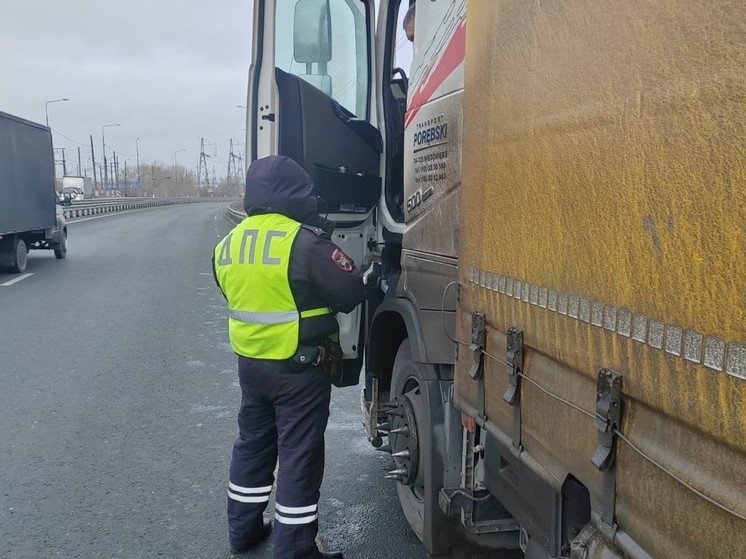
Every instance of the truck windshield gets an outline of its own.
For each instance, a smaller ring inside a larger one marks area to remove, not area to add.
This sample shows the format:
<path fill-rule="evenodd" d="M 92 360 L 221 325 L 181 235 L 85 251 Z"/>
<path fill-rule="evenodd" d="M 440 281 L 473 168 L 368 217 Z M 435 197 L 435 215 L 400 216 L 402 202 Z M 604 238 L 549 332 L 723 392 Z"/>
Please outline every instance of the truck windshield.
<path fill-rule="evenodd" d="M 275 64 L 278 68 L 301 78 L 334 99 L 347 110 L 359 118 L 367 119 L 368 95 L 368 48 L 365 4 L 357 0 L 329 0 L 328 22 L 324 20 L 325 28 L 331 30 L 327 43 L 319 21 L 312 18 L 304 18 L 303 0 L 278 0 L 276 4 Z M 299 36 L 326 43 L 318 48 L 317 52 L 327 51 L 315 61 L 298 51 L 297 40 Z"/>

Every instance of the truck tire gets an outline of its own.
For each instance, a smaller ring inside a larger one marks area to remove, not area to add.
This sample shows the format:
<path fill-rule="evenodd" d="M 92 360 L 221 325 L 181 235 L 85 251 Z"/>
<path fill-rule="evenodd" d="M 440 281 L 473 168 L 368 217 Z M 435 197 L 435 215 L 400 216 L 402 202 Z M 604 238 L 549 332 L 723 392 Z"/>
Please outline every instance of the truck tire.
<path fill-rule="evenodd" d="M 427 495 L 426 490 L 424 462 L 419 443 L 423 435 L 418 429 L 429 428 L 431 424 L 429 411 L 423 392 L 423 381 L 437 379 L 437 372 L 432 365 L 417 363 L 413 360 L 409 339 L 405 339 L 398 349 L 393 367 L 390 394 L 392 402 L 399 401 L 406 410 L 405 417 L 409 433 L 402 435 L 388 434 L 393 454 L 409 449 L 410 459 L 394 458 L 396 470 L 411 468 L 411 472 L 407 479 L 397 480 L 396 485 L 402 510 L 408 522 L 419 539 L 423 540 L 425 516 L 425 499 L 437 499 L 437 495 Z M 392 429 L 401 425 L 402 417 L 391 416 Z M 440 487 L 441 481 L 431 485 Z"/>
<path fill-rule="evenodd" d="M 57 259 L 65 259 L 67 252 L 67 233 L 63 231 L 60 241 L 54 249 L 54 254 Z"/>
<path fill-rule="evenodd" d="M 13 261 L 10 267 L 10 271 L 14 273 L 22 273 L 26 270 L 28 251 L 25 241 L 21 237 L 16 237 L 13 244 Z"/>

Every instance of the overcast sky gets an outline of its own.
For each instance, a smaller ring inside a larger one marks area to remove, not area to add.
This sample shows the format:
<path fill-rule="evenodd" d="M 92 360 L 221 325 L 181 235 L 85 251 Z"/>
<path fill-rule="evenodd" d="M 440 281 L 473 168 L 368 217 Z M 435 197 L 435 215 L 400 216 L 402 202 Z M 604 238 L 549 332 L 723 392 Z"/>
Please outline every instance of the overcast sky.
<path fill-rule="evenodd" d="M 226 173 L 229 138 L 242 143 L 235 150 L 244 152 L 245 111 L 234 107 L 245 104 L 251 44 L 252 0 L 1 0 L 3 29 L 0 35 L 0 110 L 40 123 L 45 121 L 45 101 L 66 97 L 71 101 L 48 105 L 55 147 L 65 147 L 69 175 L 77 172 L 77 147 L 81 146 L 83 165 L 90 168 L 90 134 L 94 137 L 97 163 L 101 156 L 101 126 L 120 122 L 121 128 L 106 128 L 106 145 L 120 154 L 120 168 L 126 158 L 129 167 L 135 168 L 136 138 L 140 137 L 140 163 L 155 161 L 173 165 L 175 149 L 187 149 L 177 155 L 179 163 L 194 169 L 198 165 L 200 137 L 216 145 L 205 149 L 214 164 L 218 178 Z"/>

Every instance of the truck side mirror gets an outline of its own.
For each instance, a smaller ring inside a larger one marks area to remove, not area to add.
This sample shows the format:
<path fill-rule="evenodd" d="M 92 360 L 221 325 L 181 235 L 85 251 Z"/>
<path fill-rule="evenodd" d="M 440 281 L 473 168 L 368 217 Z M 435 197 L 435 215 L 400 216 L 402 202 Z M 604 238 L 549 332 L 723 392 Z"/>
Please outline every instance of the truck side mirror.
<path fill-rule="evenodd" d="M 322 64 L 328 63 L 332 57 L 332 41 L 331 16 L 329 0 L 299 0 L 295 6 L 293 32 L 294 49 L 293 56 L 296 62 L 309 64 L 313 63 Z"/>

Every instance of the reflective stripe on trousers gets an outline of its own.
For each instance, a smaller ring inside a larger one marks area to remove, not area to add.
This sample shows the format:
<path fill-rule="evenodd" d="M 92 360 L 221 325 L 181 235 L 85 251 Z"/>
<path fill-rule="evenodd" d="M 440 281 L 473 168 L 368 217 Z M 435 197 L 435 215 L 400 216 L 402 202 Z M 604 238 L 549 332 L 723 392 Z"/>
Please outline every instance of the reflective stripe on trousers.
<path fill-rule="evenodd" d="M 273 485 L 258 487 L 243 487 L 230 482 L 228 483 L 228 497 L 236 501 L 244 503 L 267 503 L 269 500 Z"/>
<path fill-rule="evenodd" d="M 277 521 L 287 525 L 296 525 L 309 524 L 318 519 L 318 505 L 316 504 L 302 507 L 287 507 L 277 503 L 275 507 L 275 518 Z"/>

